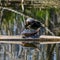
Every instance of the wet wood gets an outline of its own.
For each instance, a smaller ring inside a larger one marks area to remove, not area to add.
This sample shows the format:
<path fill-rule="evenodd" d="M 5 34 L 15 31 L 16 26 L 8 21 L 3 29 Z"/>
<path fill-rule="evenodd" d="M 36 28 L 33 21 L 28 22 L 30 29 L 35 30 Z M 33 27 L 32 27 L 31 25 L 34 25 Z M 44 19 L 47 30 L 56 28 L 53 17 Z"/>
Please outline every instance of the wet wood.
<path fill-rule="evenodd" d="M 34 42 L 32 41 L 36 42 L 35 41 L 40 43 L 41 44 L 49 44 L 60 43 L 60 37 L 58 36 L 49 36 L 43 35 L 38 38 L 33 38 L 35 39 L 31 38 L 25 38 L 27 39 L 20 37 L 22 36 L 16 35 L 18 36 L 8 36 L 0 35 L 0 43 L 5 43 L 18 44 L 23 44 L 20 42 Z"/>

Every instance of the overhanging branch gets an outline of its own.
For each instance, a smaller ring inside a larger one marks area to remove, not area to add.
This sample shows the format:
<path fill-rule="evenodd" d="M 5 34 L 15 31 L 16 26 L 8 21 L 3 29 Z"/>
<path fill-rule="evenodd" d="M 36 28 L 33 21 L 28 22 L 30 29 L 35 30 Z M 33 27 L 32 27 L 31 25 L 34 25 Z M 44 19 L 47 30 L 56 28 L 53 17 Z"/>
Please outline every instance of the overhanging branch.
<path fill-rule="evenodd" d="M 29 18 L 31 16 L 28 16 L 22 13 L 12 9 L 11 8 L 3 7 L 0 6 L 0 9 L 7 10 L 12 12 L 18 14 L 27 18 Z M 50 31 L 46 26 L 45 28 L 45 25 L 41 23 L 42 26 L 52 35 L 54 35 L 54 33 Z M 37 20 L 36 18 L 35 20 Z M 33 17 L 31 17 L 31 18 L 32 18 Z"/>

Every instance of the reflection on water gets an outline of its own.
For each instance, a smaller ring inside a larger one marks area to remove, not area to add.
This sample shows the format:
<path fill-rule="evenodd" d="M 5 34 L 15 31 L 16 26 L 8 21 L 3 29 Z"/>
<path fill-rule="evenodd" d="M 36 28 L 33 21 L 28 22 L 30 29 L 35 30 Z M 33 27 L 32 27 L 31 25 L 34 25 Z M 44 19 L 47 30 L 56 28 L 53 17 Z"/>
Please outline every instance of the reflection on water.
<path fill-rule="evenodd" d="M 22 49 L 22 51 L 21 51 L 22 46 L 19 45 L 20 48 L 19 48 L 19 51 L 17 51 L 15 48 L 17 47 L 15 45 L 11 45 L 11 44 L 2 44 L 0 45 L 0 60 L 46 60 L 47 57 L 46 57 L 46 49 L 45 49 L 45 45 L 39 45 L 41 49 L 40 51 L 37 51 L 34 49 L 33 50 L 31 48 L 25 48 L 25 47 Z M 56 60 L 56 52 L 54 51 L 54 54 L 53 54 L 53 60 Z M 21 52 L 23 52 L 21 53 Z M 17 54 L 18 53 L 18 54 Z"/>
<path fill-rule="evenodd" d="M 20 58 L 17 54 L 18 51 L 20 55 L 20 51 L 21 47 L 20 47 L 19 51 L 15 50 L 15 46 L 14 45 L 6 44 L 2 44 L 0 47 L 1 47 L 0 52 L 0 60 L 16 60 L 17 58 L 17 60 L 21 59 L 22 60 L 40 60 L 39 54 L 41 57 L 41 53 L 38 51 L 33 50 L 35 49 L 31 50 L 30 48 L 23 48 L 22 55 L 21 53 Z M 19 46 L 20 46 L 20 45 L 19 44 Z M 13 48 L 13 49 L 12 50 L 12 48 Z"/>

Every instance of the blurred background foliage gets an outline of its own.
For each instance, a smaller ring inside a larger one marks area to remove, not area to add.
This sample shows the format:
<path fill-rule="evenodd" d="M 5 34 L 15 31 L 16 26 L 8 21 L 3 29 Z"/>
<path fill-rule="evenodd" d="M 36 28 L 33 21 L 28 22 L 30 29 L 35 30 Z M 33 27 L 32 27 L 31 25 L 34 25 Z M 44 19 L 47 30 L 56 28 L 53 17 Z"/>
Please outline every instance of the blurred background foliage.
<path fill-rule="evenodd" d="M 47 3 L 47 4 L 45 3 L 50 1 L 45 0 L 47 1 L 44 3 L 38 3 L 42 5 L 39 6 L 37 2 L 37 5 L 35 4 L 37 7 L 34 7 L 34 4 L 33 5 L 31 1 L 27 2 L 25 2 L 26 4 L 25 6 L 23 2 L 15 1 L 16 2 L 5 0 L 1 0 L 0 3 L 0 7 L 5 7 L 10 9 L 15 10 L 18 12 L 20 12 L 25 15 L 21 15 L 10 11 L 6 9 L 7 10 L 1 9 L 0 10 L 0 35 L 20 35 L 24 28 L 25 21 L 27 17 L 24 16 L 28 16 L 38 20 L 45 25 L 45 27 L 49 28 L 50 30 L 50 32 L 51 30 L 53 34 L 54 33 L 56 35 L 60 36 L 60 6 L 59 8 L 60 5 L 55 5 L 57 4 L 57 1 L 56 3 L 55 1 L 56 4 L 53 3 L 53 5 L 52 5 L 52 1 L 50 0 L 51 2 L 51 4 Z M 56 51 L 56 57 L 57 56 L 59 55 L 57 53 L 58 53 L 57 49 L 59 48 L 55 49 L 55 50 L 53 49 L 57 47 L 56 43 L 55 45 L 48 45 L 42 48 L 42 49 L 46 48 L 47 51 L 44 50 L 45 51 L 41 51 L 45 54 L 46 51 L 47 55 L 47 58 L 48 56 L 47 60 L 52 59 L 51 56 L 52 53 L 55 53 L 52 51 Z M 12 52 L 10 53 L 14 52 L 15 54 L 15 50 L 13 49 L 17 48 L 13 46 L 15 45 L 11 46 L 12 48 Z M 48 31 L 45 31 L 46 35 L 49 35 Z M 7 47 L 6 49 L 9 51 Z M 43 58 L 40 59 L 45 60 Z M 58 3 L 58 4 L 59 4 L 60 0 Z M 58 60 L 58 57 L 57 58 L 57 60 Z"/>

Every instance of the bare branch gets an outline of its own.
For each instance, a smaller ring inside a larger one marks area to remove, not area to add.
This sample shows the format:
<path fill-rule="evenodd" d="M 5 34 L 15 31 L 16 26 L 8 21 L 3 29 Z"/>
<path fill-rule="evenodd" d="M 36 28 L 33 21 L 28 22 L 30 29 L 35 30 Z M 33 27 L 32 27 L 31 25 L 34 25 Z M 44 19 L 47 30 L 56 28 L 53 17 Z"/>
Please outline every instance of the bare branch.
<path fill-rule="evenodd" d="M 10 8 L 4 7 L 0 7 L 0 9 L 7 10 L 15 13 L 18 14 L 27 18 L 31 16 L 29 16 L 28 16 L 22 13 L 17 11 Z M 54 33 L 50 31 L 46 26 L 45 28 L 45 25 L 41 23 L 42 26 L 52 35 L 54 35 Z M 37 20 L 36 18 L 35 20 Z M 31 18 L 32 18 L 33 17 L 31 17 Z"/>

